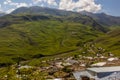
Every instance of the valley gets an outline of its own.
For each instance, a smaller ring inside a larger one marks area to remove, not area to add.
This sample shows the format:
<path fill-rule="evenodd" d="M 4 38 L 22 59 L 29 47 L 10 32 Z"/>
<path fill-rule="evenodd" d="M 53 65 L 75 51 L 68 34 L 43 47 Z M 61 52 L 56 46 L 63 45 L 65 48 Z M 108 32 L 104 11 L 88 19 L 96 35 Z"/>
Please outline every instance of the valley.
<path fill-rule="evenodd" d="M 93 64 L 101 62 L 106 62 L 106 66 L 116 66 L 120 65 L 119 61 L 120 55 L 120 28 L 119 21 L 115 21 L 120 19 L 118 18 L 109 16 L 109 18 L 109 19 L 113 18 L 114 22 L 109 25 L 107 24 L 112 21 L 108 21 L 104 23 L 103 23 L 93 17 L 75 12 L 60 10 L 52 9 L 48 8 L 34 7 L 26 8 L 22 7 L 9 14 L 0 17 L 0 79 L 5 80 L 39 80 L 44 80 L 54 78 L 67 78 L 64 80 L 74 80 L 73 77 L 72 72 L 81 70 L 91 66 Z M 118 60 L 113 60 L 113 62 L 116 61 L 116 64 L 111 64 L 113 63 L 108 61 L 109 58 L 114 58 Z M 108 18 L 108 16 L 104 14 L 104 17 L 107 16 L 107 19 L 105 18 L 106 21 Z M 33 12 L 33 14 L 29 13 Z M 24 67 L 21 69 L 19 68 Z M 116 25 L 114 24 L 117 23 Z M 59 75 L 62 74 L 64 75 Z M 34 77 L 37 76 L 36 78 Z M 71 78 L 73 79 L 68 79 Z"/>

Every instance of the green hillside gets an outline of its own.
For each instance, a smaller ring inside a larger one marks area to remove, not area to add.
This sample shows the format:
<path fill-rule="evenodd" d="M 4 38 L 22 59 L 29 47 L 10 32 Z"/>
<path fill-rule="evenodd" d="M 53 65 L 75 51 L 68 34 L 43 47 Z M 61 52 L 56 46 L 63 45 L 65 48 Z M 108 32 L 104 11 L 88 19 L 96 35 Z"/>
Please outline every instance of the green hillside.
<path fill-rule="evenodd" d="M 100 46 L 106 49 L 110 52 L 112 52 L 112 53 L 120 56 L 120 28 L 116 28 L 118 29 L 114 29 L 106 34 L 102 37 L 101 37 L 96 40 L 97 46 Z"/>
<path fill-rule="evenodd" d="M 53 8 L 54 9 L 50 8 L 37 6 L 34 6 L 30 7 L 21 7 L 13 11 L 11 14 L 15 15 L 16 14 L 36 14 L 34 15 L 38 14 L 36 15 L 40 14 L 43 15 L 58 16 L 64 16 L 62 17 L 71 16 L 77 16 L 78 19 L 79 16 L 82 17 L 85 15 L 86 15 L 92 18 L 97 22 L 102 25 L 107 27 L 114 26 L 118 26 L 119 25 L 120 27 L 120 17 L 119 16 L 117 17 L 110 15 L 109 15 L 105 13 L 94 13 L 83 11 L 79 12 L 75 12 L 62 10 L 55 9 Z"/>
<path fill-rule="evenodd" d="M 99 47 L 99 46 L 108 50 L 108 52 L 110 51 L 115 53 L 113 54 L 119 54 L 119 30 L 110 32 L 107 35 L 106 33 L 109 29 L 104 27 L 99 24 L 94 20 L 90 17 L 83 15 L 85 16 L 80 15 L 62 16 L 39 15 L 31 14 L 33 15 L 27 14 L 19 14 L 13 15 L 9 14 L 11 15 L 7 15 L 0 18 L 0 62 L 0 66 L 6 66 L 6 65 L 15 63 L 18 59 L 19 58 L 24 61 L 27 60 L 31 60 L 36 58 L 39 59 L 42 57 L 49 59 L 49 57 L 58 56 L 62 54 L 64 55 L 62 56 L 67 56 L 71 55 L 82 54 L 82 52 L 87 51 L 88 54 L 86 55 L 91 55 L 89 51 L 89 47 L 84 47 L 84 45 L 89 45 L 89 42 L 91 42 L 95 41 L 97 46 Z"/>
<path fill-rule="evenodd" d="M 4 63 L 9 62 L 7 63 L 15 62 L 15 60 L 13 60 L 17 57 L 21 57 L 24 60 L 28 60 L 33 58 L 37 56 L 41 57 L 42 56 L 48 56 L 60 54 L 72 51 L 74 51 L 83 46 L 83 44 L 87 42 L 92 41 L 101 35 L 104 34 L 104 28 L 101 27 L 93 21 L 89 24 L 89 20 L 87 23 L 87 21 L 89 18 L 78 19 L 81 20 L 86 20 L 86 23 L 87 24 L 84 24 L 71 18 L 71 20 L 67 19 L 63 21 L 60 21 L 58 17 L 56 21 L 55 18 L 49 18 L 40 20 L 40 19 L 35 20 L 30 17 L 29 19 L 32 19 L 32 21 L 30 21 L 20 17 L 20 16 L 16 18 L 17 17 L 13 17 L 9 16 L 9 20 L 11 24 L 5 25 L 5 26 L 0 28 L 0 57 L 1 55 L 0 59 L 1 65 L 5 65 L 1 63 L 3 62 Z M 20 21 L 19 22 L 21 23 L 14 23 L 16 22 Z M 4 18 L 5 17 L 1 18 L 7 20 Z"/>

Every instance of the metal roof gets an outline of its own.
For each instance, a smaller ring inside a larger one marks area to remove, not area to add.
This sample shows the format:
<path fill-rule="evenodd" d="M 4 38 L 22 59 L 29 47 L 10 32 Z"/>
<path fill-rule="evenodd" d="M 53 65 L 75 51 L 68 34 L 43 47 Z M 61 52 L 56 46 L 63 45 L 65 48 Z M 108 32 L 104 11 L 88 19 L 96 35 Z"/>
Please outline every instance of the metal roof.
<path fill-rule="evenodd" d="M 87 68 L 87 70 L 92 71 L 97 73 L 104 72 L 111 72 L 120 71 L 120 66 L 115 66 L 113 67 L 101 67 L 91 68 Z"/>
<path fill-rule="evenodd" d="M 81 76 L 87 76 L 93 78 L 95 77 L 93 76 L 87 71 L 81 71 L 79 72 L 74 72 L 73 74 L 76 80 L 81 80 Z"/>
<path fill-rule="evenodd" d="M 91 66 L 95 66 L 98 67 L 96 66 L 100 67 L 104 66 L 106 63 L 107 62 L 99 62 L 91 65 Z"/>

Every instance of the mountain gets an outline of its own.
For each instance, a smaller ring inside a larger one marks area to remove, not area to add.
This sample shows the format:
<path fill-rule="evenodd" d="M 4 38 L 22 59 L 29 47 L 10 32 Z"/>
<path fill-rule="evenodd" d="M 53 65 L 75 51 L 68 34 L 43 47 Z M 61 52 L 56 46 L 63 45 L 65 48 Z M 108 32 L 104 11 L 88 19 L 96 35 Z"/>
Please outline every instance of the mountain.
<path fill-rule="evenodd" d="M 29 7 L 31 8 L 23 7 L 19 8 L 14 11 L 10 14 L 0 17 L 0 33 L 1 31 L 0 38 L 0 66 L 8 64 L 12 64 L 15 63 L 15 58 L 21 57 L 20 58 L 23 60 L 30 60 L 35 58 L 39 59 L 42 57 L 47 58 L 58 55 L 63 54 L 67 56 L 69 55 L 82 54 L 81 50 L 83 49 L 84 52 L 84 50 L 88 51 L 85 46 L 85 50 L 84 48 L 84 45 L 90 42 L 94 42 L 92 41 L 98 42 L 98 45 L 102 45 L 102 41 L 99 42 L 99 38 L 100 38 L 108 33 L 108 28 L 103 27 L 102 24 L 99 23 L 94 19 L 88 16 L 84 15 L 82 15 L 79 13 L 67 11 L 52 9 L 48 8 L 44 8 L 35 6 L 36 7 Z M 112 43 L 116 43 L 116 41 Z"/>
<path fill-rule="evenodd" d="M 86 15 L 90 17 L 91 17 L 100 24 L 104 26 L 115 26 L 120 25 L 120 17 L 117 17 L 105 14 L 106 13 L 99 13 L 93 14 L 95 13 L 86 12 L 84 11 L 79 13 L 77 12 L 67 11 L 55 9 L 41 7 L 37 6 L 32 6 L 34 7 L 22 7 L 17 9 L 10 14 L 42 14 L 46 15 L 59 16 L 80 16 L 82 13 L 82 15 Z"/>
<path fill-rule="evenodd" d="M 120 54 L 119 50 L 120 52 L 119 48 L 120 50 L 120 28 L 116 28 L 118 29 L 113 30 L 101 37 L 100 37 L 96 40 L 95 41 L 97 44 L 97 46 L 101 47 L 105 49 L 106 49 L 114 54 L 115 54 L 120 56 L 119 52 Z"/>
<path fill-rule="evenodd" d="M 94 20 L 90 17 L 82 15 L 66 16 L 57 16 L 41 14 L 10 14 L 8 15 L 7 15 L 0 17 L 0 33 L 1 31 L 0 38 L 0 66 L 7 64 L 11 64 L 15 62 L 14 58 L 15 59 L 17 57 L 21 57 L 23 61 L 24 60 L 30 60 L 36 58 L 41 58 L 41 56 L 47 57 L 52 56 L 63 54 L 72 55 L 74 55 L 76 51 L 79 52 L 81 46 L 81 49 L 85 43 L 92 41 L 98 37 L 104 34 L 105 34 L 106 30 L 104 27 L 99 24 Z"/>
<path fill-rule="evenodd" d="M 31 14 L 32 15 L 37 15 L 52 16 L 56 16 L 59 20 L 63 21 L 68 20 L 66 21 L 80 22 L 80 23 L 93 26 L 95 30 L 96 29 L 104 32 L 107 32 L 107 29 L 103 28 L 103 26 L 97 22 L 95 21 L 97 20 L 94 20 L 90 17 L 85 15 L 81 15 L 80 13 L 69 11 L 67 11 L 61 10 L 48 8 L 44 7 L 35 6 L 31 7 L 22 7 L 15 10 L 10 14 L 13 15 L 18 15 L 22 14 L 23 15 L 24 14 L 25 15 L 29 14 L 27 15 Z"/>
<path fill-rule="evenodd" d="M 12 13 L 8 15 L 4 16 L 0 18 L 0 27 L 4 27 L 12 24 L 19 23 L 23 22 L 24 24 L 24 21 L 33 21 L 46 20 L 50 20 L 48 19 L 53 20 L 57 20 L 63 22 L 65 21 L 72 22 L 80 23 L 87 26 L 92 26 L 92 29 L 95 30 L 102 31 L 103 32 L 107 32 L 108 30 L 109 29 L 105 28 L 99 24 L 94 20 L 90 17 L 88 16 L 80 15 L 82 14 L 77 15 L 73 15 L 72 16 L 73 12 L 70 12 L 58 10 L 58 11 L 62 11 L 60 12 L 58 13 L 63 14 L 65 13 L 68 14 L 66 13 L 70 14 L 66 16 L 60 15 L 62 16 L 53 15 L 55 14 L 50 14 L 46 12 L 46 14 L 33 14 L 35 13 L 31 14 L 27 13 L 26 14 L 22 12 L 23 13 L 18 13 L 14 14 Z M 50 15 L 45 15 L 48 14 Z M 21 9 L 20 7 L 19 9 Z"/>
<path fill-rule="evenodd" d="M 105 14 L 106 13 L 92 13 L 84 11 L 80 13 L 80 14 L 89 16 L 93 18 L 95 20 L 100 24 L 106 26 L 118 26 L 119 25 L 120 27 L 120 17 L 117 17 Z"/>
<path fill-rule="evenodd" d="M 73 14 L 74 15 L 78 13 L 75 12 L 67 11 L 55 9 L 44 7 L 35 6 L 31 7 L 21 7 L 13 11 L 11 14 L 40 14 L 44 15 L 42 14 L 46 15 L 59 16 L 63 16 L 72 15 Z"/>
<path fill-rule="evenodd" d="M 63 22 L 52 20 L 39 20 L 41 21 L 23 22 L 25 23 L 13 24 L 11 25 L 6 27 L 0 28 L 0 33 L 1 31 L 0 38 L 0 61 L 2 66 L 4 62 L 5 63 L 13 63 L 15 57 L 16 58 L 18 56 L 22 57 L 22 59 L 27 60 L 31 59 L 35 56 L 39 55 L 43 55 L 45 56 L 50 55 L 52 56 L 57 55 L 68 52 L 77 51 L 80 45 L 81 45 L 82 48 L 82 44 L 93 40 L 103 34 L 102 32 L 95 30 L 92 29 L 92 26 L 87 26 L 80 23 L 72 22 Z M 71 54 L 73 54 L 72 52 Z"/>

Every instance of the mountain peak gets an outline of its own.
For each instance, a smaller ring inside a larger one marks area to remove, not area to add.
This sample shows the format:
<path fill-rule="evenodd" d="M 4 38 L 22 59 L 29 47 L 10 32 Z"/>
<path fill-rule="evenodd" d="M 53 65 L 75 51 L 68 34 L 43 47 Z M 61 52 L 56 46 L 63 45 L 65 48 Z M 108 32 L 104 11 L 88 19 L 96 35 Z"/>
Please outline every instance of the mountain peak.
<path fill-rule="evenodd" d="M 105 13 L 93 13 L 85 11 L 79 13 L 77 12 L 68 11 L 60 10 L 52 8 L 42 7 L 37 6 L 34 6 L 30 7 L 22 7 L 15 10 L 10 14 L 36 14 L 45 15 L 60 16 L 82 16 L 80 15 L 88 16 L 92 18 L 100 24 L 105 25 L 103 26 L 107 26 L 120 25 L 120 17 L 116 17 L 109 15 L 108 15 Z"/>

